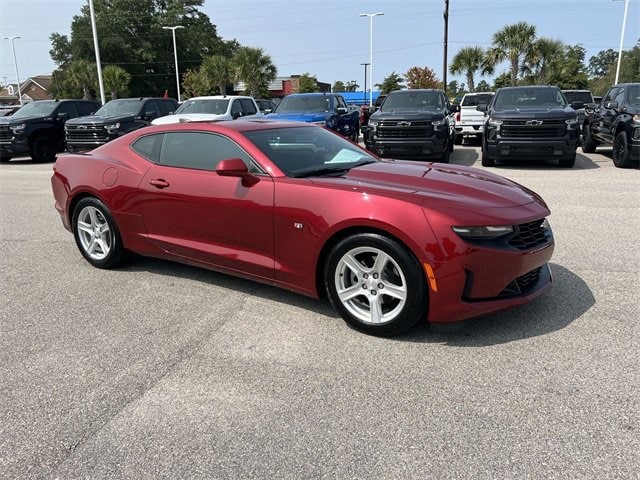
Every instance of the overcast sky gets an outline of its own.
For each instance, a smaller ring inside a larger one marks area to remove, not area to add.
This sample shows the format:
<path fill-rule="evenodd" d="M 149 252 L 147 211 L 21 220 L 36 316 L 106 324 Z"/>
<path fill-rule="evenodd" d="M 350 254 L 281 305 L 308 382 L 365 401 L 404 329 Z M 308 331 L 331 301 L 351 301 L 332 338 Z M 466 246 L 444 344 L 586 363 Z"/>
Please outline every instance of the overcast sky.
<path fill-rule="evenodd" d="M 228 40 L 235 38 L 243 45 L 263 48 L 271 56 L 280 77 L 308 72 L 327 83 L 355 80 L 361 87 L 364 82 L 364 68 L 361 64 L 369 61 L 369 19 L 358 14 L 381 12 L 385 15 L 373 18 L 373 46 L 374 84 L 393 72 L 403 75 L 412 66 L 430 67 L 442 80 L 443 40 L 443 0 L 207 0 L 202 9 L 217 27 L 220 36 Z M 536 26 L 538 36 L 550 37 L 571 45 L 582 44 L 587 52 L 586 59 L 608 48 L 618 50 L 622 26 L 625 0 L 450 0 L 449 23 L 449 60 L 464 46 L 490 46 L 493 34 L 506 25 L 524 21 Z M 50 74 L 55 67 L 49 55 L 51 33 L 69 34 L 72 18 L 87 0 L 0 0 L 0 37 L 20 35 L 15 44 L 20 79 L 40 74 Z M 640 37 L 640 0 L 630 0 L 624 42 L 624 49 L 631 49 Z M 9 40 L 0 40 L 0 82 L 15 81 L 14 64 Z M 449 75 L 448 79 L 464 82 L 464 78 Z M 173 61 L 173 51 L 167 53 L 169 61 Z"/>

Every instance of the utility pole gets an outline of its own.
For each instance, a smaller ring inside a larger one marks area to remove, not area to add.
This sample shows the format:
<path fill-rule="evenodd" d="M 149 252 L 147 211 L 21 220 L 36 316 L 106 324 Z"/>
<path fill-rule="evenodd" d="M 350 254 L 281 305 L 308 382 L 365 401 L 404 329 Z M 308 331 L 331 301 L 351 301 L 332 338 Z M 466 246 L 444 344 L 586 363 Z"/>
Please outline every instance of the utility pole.
<path fill-rule="evenodd" d="M 367 104 L 367 67 L 371 64 L 369 63 L 361 63 L 360 65 L 364 66 L 364 104 Z"/>
<path fill-rule="evenodd" d="M 444 48 L 443 55 L 443 89 L 446 95 L 447 87 L 447 60 L 448 38 L 448 26 L 449 4 L 449 0 L 444 0 L 444 15 L 443 13 L 444 21 L 444 40 L 443 44 Z"/>

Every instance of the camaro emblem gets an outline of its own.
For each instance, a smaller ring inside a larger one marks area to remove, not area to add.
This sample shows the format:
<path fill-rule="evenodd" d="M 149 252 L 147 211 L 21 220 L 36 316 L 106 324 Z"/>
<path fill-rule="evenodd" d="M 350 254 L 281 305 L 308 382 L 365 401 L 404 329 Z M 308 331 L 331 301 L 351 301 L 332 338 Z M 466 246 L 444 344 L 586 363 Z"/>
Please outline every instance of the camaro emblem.
<path fill-rule="evenodd" d="M 537 120 L 530 120 L 526 122 L 526 125 L 535 126 L 542 125 L 543 123 L 543 121 Z"/>
<path fill-rule="evenodd" d="M 401 121 L 396 125 L 404 127 L 411 126 L 411 122 L 403 121 Z"/>

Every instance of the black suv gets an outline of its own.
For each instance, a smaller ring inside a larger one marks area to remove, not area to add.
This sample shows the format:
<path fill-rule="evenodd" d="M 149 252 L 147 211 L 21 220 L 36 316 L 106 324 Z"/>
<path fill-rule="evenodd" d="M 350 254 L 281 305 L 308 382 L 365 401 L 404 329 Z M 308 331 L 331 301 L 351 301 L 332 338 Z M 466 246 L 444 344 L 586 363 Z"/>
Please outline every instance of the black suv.
<path fill-rule="evenodd" d="M 583 127 L 582 150 L 586 153 L 593 153 L 599 144 L 611 145 L 613 147 L 612 156 L 615 167 L 626 168 L 637 166 L 640 161 L 640 83 L 617 84 L 610 88 L 599 104 L 587 106 L 587 116 Z"/>
<path fill-rule="evenodd" d="M 365 136 L 366 148 L 382 157 L 392 157 L 427 158 L 447 163 L 454 144 L 453 139 L 454 132 L 450 116 L 453 111 L 444 91 L 435 89 L 414 89 L 390 92 L 378 110 L 371 114 Z"/>
<path fill-rule="evenodd" d="M 483 128 L 482 153 L 482 165 L 487 167 L 494 166 L 496 160 L 523 159 L 542 159 L 557 158 L 561 167 L 572 168 L 575 163 L 577 146 L 579 142 L 580 130 L 576 110 L 585 106 L 580 101 L 570 105 L 559 88 L 554 86 L 525 86 L 521 87 L 505 87 L 498 90 L 488 106 L 480 105 L 476 109 L 485 112 L 485 122 Z"/>
<path fill-rule="evenodd" d="M 66 147 L 68 151 L 73 152 L 93 149 L 129 132 L 148 125 L 156 118 L 171 114 L 175 111 L 178 105 L 174 99 L 160 98 L 132 98 L 114 99 L 104 104 L 94 115 L 78 118 L 68 122 L 65 126 Z"/>
<path fill-rule="evenodd" d="M 0 118 L 0 161 L 7 162 L 14 156 L 28 154 L 33 160 L 41 162 L 54 161 L 56 152 L 64 151 L 64 125 L 67 120 L 91 114 L 99 108 L 99 102 L 85 100 L 42 100 L 28 103 L 10 116 Z"/>

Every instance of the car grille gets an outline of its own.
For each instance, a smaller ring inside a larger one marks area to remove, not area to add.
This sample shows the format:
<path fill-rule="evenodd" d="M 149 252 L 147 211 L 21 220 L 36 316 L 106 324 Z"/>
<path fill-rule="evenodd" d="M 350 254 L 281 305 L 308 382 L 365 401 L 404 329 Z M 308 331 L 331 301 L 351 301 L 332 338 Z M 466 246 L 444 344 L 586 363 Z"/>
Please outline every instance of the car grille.
<path fill-rule="evenodd" d="M 531 286 L 535 285 L 540 277 L 542 267 L 539 267 L 517 278 L 515 281 L 520 291 L 520 292 L 524 292 L 528 290 Z"/>
<path fill-rule="evenodd" d="M 9 141 L 12 139 L 13 135 L 11 131 L 9 126 L 0 126 L 0 141 Z"/>
<path fill-rule="evenodd" d="M 379 122 L 376 131 L 376 135 L 380 138 L 414 138 L 429 137 L 433 135 L 433 128 L 430 121 L 383 121 Z"/>
<path fill-rule="evenodd" d="M 565 135 L 566 129 L 566 124 L 564 120 L 541 120 L 539 125 L 532 125 L 530 120 L 511 120 L 503 122 L 501 129 L 501 136 L 513 138 L 526 138 L 561 137 Z"/>
<path fill-rule="evenodd" d="M 89 141 L 93 142 L 100 141 L 106 142 L 108 139 L 106 128 L 102 125 L 98 126 L 90 125 L 66 125 L 65 129 L 66 133 L 66 141 Z"/>
<path fill-rule="evenodd" d="M 517 225 L 515 235 L 509 238 L 509 245 L 519 250 L 526 250 L 549 243 L 551 236 L 550 229 L 543 227 L 543 220 L 537 220 L 526 223 Z"/>

